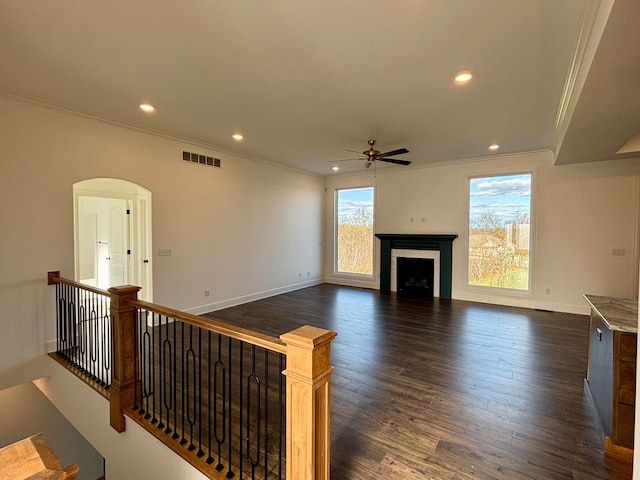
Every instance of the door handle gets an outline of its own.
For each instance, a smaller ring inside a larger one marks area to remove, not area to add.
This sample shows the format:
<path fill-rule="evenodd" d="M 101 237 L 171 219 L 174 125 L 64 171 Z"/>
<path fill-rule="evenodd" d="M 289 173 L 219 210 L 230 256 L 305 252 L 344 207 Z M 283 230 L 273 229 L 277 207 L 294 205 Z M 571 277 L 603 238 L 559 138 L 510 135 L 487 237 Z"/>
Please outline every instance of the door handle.
<path fill-rule="evenodd" d="M 149 260 L 148 259 L 144 259 L 143 262 L 143 263 L 148 264 L 149 262 Z"/>

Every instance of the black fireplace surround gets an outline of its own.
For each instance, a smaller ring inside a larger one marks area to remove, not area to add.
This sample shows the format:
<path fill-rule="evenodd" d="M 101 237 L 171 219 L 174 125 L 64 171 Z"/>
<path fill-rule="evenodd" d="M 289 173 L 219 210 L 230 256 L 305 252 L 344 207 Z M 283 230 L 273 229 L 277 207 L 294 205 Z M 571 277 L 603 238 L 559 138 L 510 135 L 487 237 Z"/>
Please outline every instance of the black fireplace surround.
<path fill-rule="evenodd" d="M 381 241 L 380 250 L 380 291 L 391 291 L 391 253 L 393 249 L 418 250 L 434 250 L 440 252 L 440 298 L 451 299 L 452 281 L 452 247 L 453 241 L 459 236 L 456 234 L 374 234 Z"/>

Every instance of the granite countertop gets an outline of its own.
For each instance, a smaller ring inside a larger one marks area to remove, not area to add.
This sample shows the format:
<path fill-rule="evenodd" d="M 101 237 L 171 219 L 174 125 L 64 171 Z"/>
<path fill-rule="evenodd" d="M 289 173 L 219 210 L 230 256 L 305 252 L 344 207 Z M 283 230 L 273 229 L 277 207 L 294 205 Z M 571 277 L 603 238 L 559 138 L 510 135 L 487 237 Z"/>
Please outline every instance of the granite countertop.
<path fill-rule="evenodd" d="M 601 316 L 609 329 L 632 333 L 637 333 L 638 327 L 638 300 L 627 299 L 607 296 L 589 295 L 585 294 L 584 297 L 595 311 Z"/>

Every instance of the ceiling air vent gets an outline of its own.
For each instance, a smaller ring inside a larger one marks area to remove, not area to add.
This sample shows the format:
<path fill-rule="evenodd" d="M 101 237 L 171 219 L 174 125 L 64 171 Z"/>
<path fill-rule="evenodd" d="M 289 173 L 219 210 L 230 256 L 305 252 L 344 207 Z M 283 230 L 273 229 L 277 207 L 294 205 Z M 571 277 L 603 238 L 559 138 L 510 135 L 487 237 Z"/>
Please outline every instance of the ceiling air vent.
<path fill-rule="evenodd" d="M 182 150 L 182 160 L 192 163 L 196 163 L 207 166 L 220 167 L 221 165 L 221 160 L 219 159 L 204 155 L 186 151 Z"/>

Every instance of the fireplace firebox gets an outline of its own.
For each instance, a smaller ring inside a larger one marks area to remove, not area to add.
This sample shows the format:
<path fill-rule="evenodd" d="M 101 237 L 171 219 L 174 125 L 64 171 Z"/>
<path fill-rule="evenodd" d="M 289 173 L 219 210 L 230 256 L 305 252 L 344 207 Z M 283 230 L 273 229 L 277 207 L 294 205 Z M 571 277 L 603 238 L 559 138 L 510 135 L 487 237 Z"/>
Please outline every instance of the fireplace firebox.
<path fill-rule="evenodd" d="M 434 298 L 434 259 L 422 258 L 397 257 L 397 294 L 401 296 L 417 298 Z"/>

